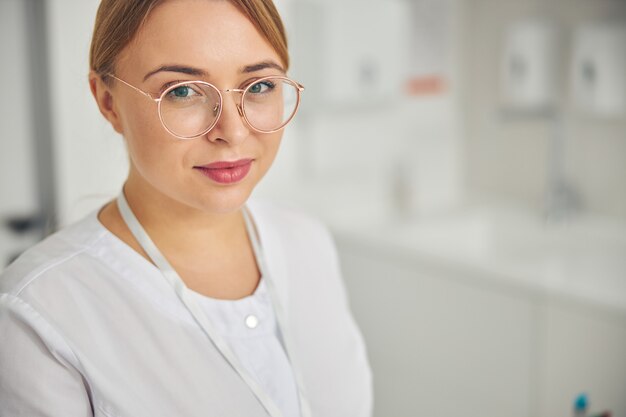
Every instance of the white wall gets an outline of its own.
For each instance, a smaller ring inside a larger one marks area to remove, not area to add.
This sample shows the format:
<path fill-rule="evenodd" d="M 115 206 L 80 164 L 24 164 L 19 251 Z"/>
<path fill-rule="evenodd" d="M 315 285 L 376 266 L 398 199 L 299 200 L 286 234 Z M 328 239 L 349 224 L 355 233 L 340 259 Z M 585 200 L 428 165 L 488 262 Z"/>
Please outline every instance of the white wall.
<path fill-rule="evenodd" d="M 603 120 L 584 116 L 573 111 L 568 91 L 568 65 L 571 55 L 571 34 L 576 26 L 589 21 L 608 20 L 626 22 L 626 3 L 618 0 L 553 0 L 531 1 L 501 0 L 468 0 L 465 19 L 466 61 L 464 83 L 467 92 L 464 98 L 467 132 L 466 154 L 468 167 L 466 185 L 471 194 L 486 198 L 508 199 L 537 210 L 543 209 L 548 165 L 548 147 L 551 130 L 549 122 L 539 119 L 505 121 L 499 114 L 498 104 L 500 100 L 498 82 L 500 74 L 500 55 L 503 50 L 503 36 L 507 26 L 518 19 L 534 16 L 548 16 L 559 24 L 564 38 L 558 62 L 563 68 L 559 74 L 562 97 L 561 107 L 570 123 L 566 130 L 565 147 L 565 173 L 580 194 L 586 209 L 598 213 L 626 217 L 626 117 Z"/>
<path fill-rule="evenodd" d="M 0 39 L 12 39 L 11 43 L 4 40 L 0 45 L 0 54 L 3 58 L 3 64 L 0 68 L 2 80 L 6 82 L 4 99 L 0 101 L 0 113 L 1 117 L 0 130 L 0 165 L 3 170 L 0 180 L 0 191 L 2 195 L 0 202 L 0 209 L 3 214 L 11 212 L 27 212 L 36 210 L 35 182 L 33 160 L 34 154 L 31 122 L 29 118 L 32 92 L 28 69 L 28 50 L 25 37 L 26 29 L 26 19 L 25 10 L 20 0 L 5 0 L 0 5 Z"/>
<path fill-rule="evenodd" d="M 57 169 L 59 222 L 61 226 L 78 219 L 118 194 L 127 172 L 127 160 L 121 137 L 116 134 L 99 112 L 88 86 L 88 53 L 98 1 L 94 0 L 49 0 L 48 5 L 50 35 L 49 39 L 52 92 L 53 104 L 54 140 L 56 145 L 55 164 Z"/>
<path fill-rule="evenodd" d="M 31 97 L 32 91 L 28 66 L 28 50 L 26 36 L 26 11 L 22 0 L 3 0 L 0 4 L 0 47 L 2 62 L 0 66 L 0 79 L 4 81 L 4 96 L 0 103 L 0 223 L 0 270 L 8 259 L 33 243 L 31 239 L 23 239 L 9 232 L 3 223 L 9 217 L 36 214 L 38 207 L 35 171 L 35 158 L 31 114 Z"/>

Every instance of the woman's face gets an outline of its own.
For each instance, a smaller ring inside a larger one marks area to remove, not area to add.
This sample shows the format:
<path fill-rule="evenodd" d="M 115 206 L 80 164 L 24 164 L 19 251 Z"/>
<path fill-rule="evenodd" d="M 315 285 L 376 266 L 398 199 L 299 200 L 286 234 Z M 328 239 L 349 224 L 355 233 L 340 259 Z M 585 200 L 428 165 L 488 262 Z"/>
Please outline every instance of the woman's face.
<path fill-rule="evenodd" d="M 205 212 L 232 212 L 243 205 L 256 185 L 269 169 L 276 155 L 283 132 L 259 133 L 251 129 L 239 114 L 237 108 L 241 95 L 233 92 L 223 93 L 223 109 L 219 120 L 213 129 L 206 134 L 193 139 L 180 140 L 166 131 L 159 120 L 156 102 L 115 80 L 111 92 L 113 107 L 117 115 L 115 127 L 125 138 L 130 156 L 131 164 L 127 185 L 143 199 L 155 204 L 166 204 L 174 201 Z M 281 61 L 277 53 L 246 17 L 231 2 L 215 0 L 167 0 L 153 10 L 141 30 L 120 55 L 116 64 L 116 76 L 156 97 L 169 85 L 175 82 L 200 80 L 209 82 L 219 89 L 242 88 L 254 79 L 269 75 L 284 75 Z M 249 171 L 243 179 L 229 183 L 215 181 L 197 168 L 218 161 L 234 161 L 243 159 L 252 159 Z M 170 67 L 164 70 L 155 71 L 163 67 Z"/>

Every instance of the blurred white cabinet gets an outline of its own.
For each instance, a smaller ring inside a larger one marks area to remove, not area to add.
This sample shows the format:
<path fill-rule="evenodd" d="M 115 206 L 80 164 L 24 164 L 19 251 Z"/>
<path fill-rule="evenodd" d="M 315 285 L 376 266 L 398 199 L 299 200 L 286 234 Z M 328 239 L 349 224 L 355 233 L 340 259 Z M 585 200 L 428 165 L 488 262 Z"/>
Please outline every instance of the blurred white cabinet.
<path fill-rule="evenodd" d="M 608 117 L 618 117 L 626 115 L 626 25 L 617 23 L 611 24 L 607 23 L 603 24 L 589 24 L 579 27 L 574 34 L 571 76 L 572 92 L 576 105 L 580 110 L 592 115 Z"/>
<path fill-rule="evenodd" d="M 506 35 L 506 47 L 504 51 L 502 63 L 502 89 L 504 105 L 518 109 L 530 110 L 547 109 L 555 105 L 558 97 L 557 90 L 559 73 L 558 62 L 558 52 L 561 46 L 559 40 L 559 31 L 556 23 L 546 19 L 526 19 L 514 23 L 508 29 Z"/>
<path fill-rule="evenodd" d="M 408 253 L 398 253 L 347 235 L 338 235 L 337 243 L 352 310 L 365 338 L 374 375 L 375 416 L 486 417 L 550 417 L 571 415 L 572 401 L 579 392 L 589 393 L 592 412 L 612 411 L 614 416 L 626 416 L 626 317 L 559 301 L 523 290 L 495 286 L 477 276 L 477 272 L 453 267 L 442 267 L 438 260 L 413 257 Z"/>
<path fill-rule="evenodd" d="M 491 292 L 456 279 L 443 279 L 418 267 L 415 263 L 348 239 L 338 238 L 338 247 L 353 312 L 365 337 L 374 374 L 375 403 L 375 416 L 409 417 L 419 415 L 434 417 L 527 417 L 531 416 L 532 328 L 532 305 L 525 300 L 509 295 Z"/>
<path fill-rule="evenodd" d="M 540 325 L 541 331 L 540 343 L 541 359 L 539 376 L 541 417 L 558 416 L 566 416 L 571 414 L 571 403 L 575 393 L 585 392 L 589 395 L 592 414 L 599 413 L 607 410 L 612 411 L 613 416 L 626 416 L 626 347 L 626 317 L 614 316 L 565 305 L 546 304 L 543 308 Z"/>
<path fill-rule="evenodd" d="M 306 1 L 291 2 L 285 9 L 284 19 L 287 27 L 292 57 L 292 67 L 291 74 L 307 87 L 305 106 L 321 105 L 352 105 L 373 107 L 382 105 L 384 101 L 400 92 L 407 66 L 408 12 L 406 3 L 396 0 L 390 0 L 384 2 L 348 1 L 317 3 Z"/>

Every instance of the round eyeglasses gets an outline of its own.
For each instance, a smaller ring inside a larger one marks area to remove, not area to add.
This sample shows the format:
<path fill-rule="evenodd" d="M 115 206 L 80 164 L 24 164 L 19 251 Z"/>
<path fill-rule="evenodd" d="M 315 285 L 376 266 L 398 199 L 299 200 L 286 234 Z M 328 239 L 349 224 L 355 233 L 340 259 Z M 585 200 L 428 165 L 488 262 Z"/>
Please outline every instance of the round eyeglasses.
<path fill-rule="evenodd" d="M 155 98 L 150 94 L 111 74 L 107 75 L 134 89 L 157 103 L 159 119 L 166 130 L 174 136 L 180 139 L 192 139 L 208 133 L 217 123 L 222 112 L 223 104 L 223 93 L 230 92 L 236 92 L 241 94 L 241 98 L 237 108 L 239 114 L 252 129 L 261 133 L 273 133 L 283 128 L 294 118 L 300 103 L 300 94 L 305 88 L 295 81 L 283 76 L 267 76 L 254 80 L 243 89 L 234 89 L 220 90 L 212 84 L 202 81 L 185 81 L 176 83 L 168 87 L 160 94 L 159 98 Z"/>

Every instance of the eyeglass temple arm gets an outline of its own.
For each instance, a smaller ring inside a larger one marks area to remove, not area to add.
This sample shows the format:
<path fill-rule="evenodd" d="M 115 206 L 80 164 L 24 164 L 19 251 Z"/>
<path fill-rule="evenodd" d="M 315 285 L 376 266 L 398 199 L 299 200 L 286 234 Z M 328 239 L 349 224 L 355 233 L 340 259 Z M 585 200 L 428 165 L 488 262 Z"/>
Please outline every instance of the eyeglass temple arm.
<path fill-rule="evenodd" d="M 110 73 L 106 75 L 109 76 L 115 79 L 132 88 L 143 95 L 144 95 L 152 100 L 157 102 L 161 99 L 152 97 L 150 94 L 136 87 L 121 79 Z"/>

